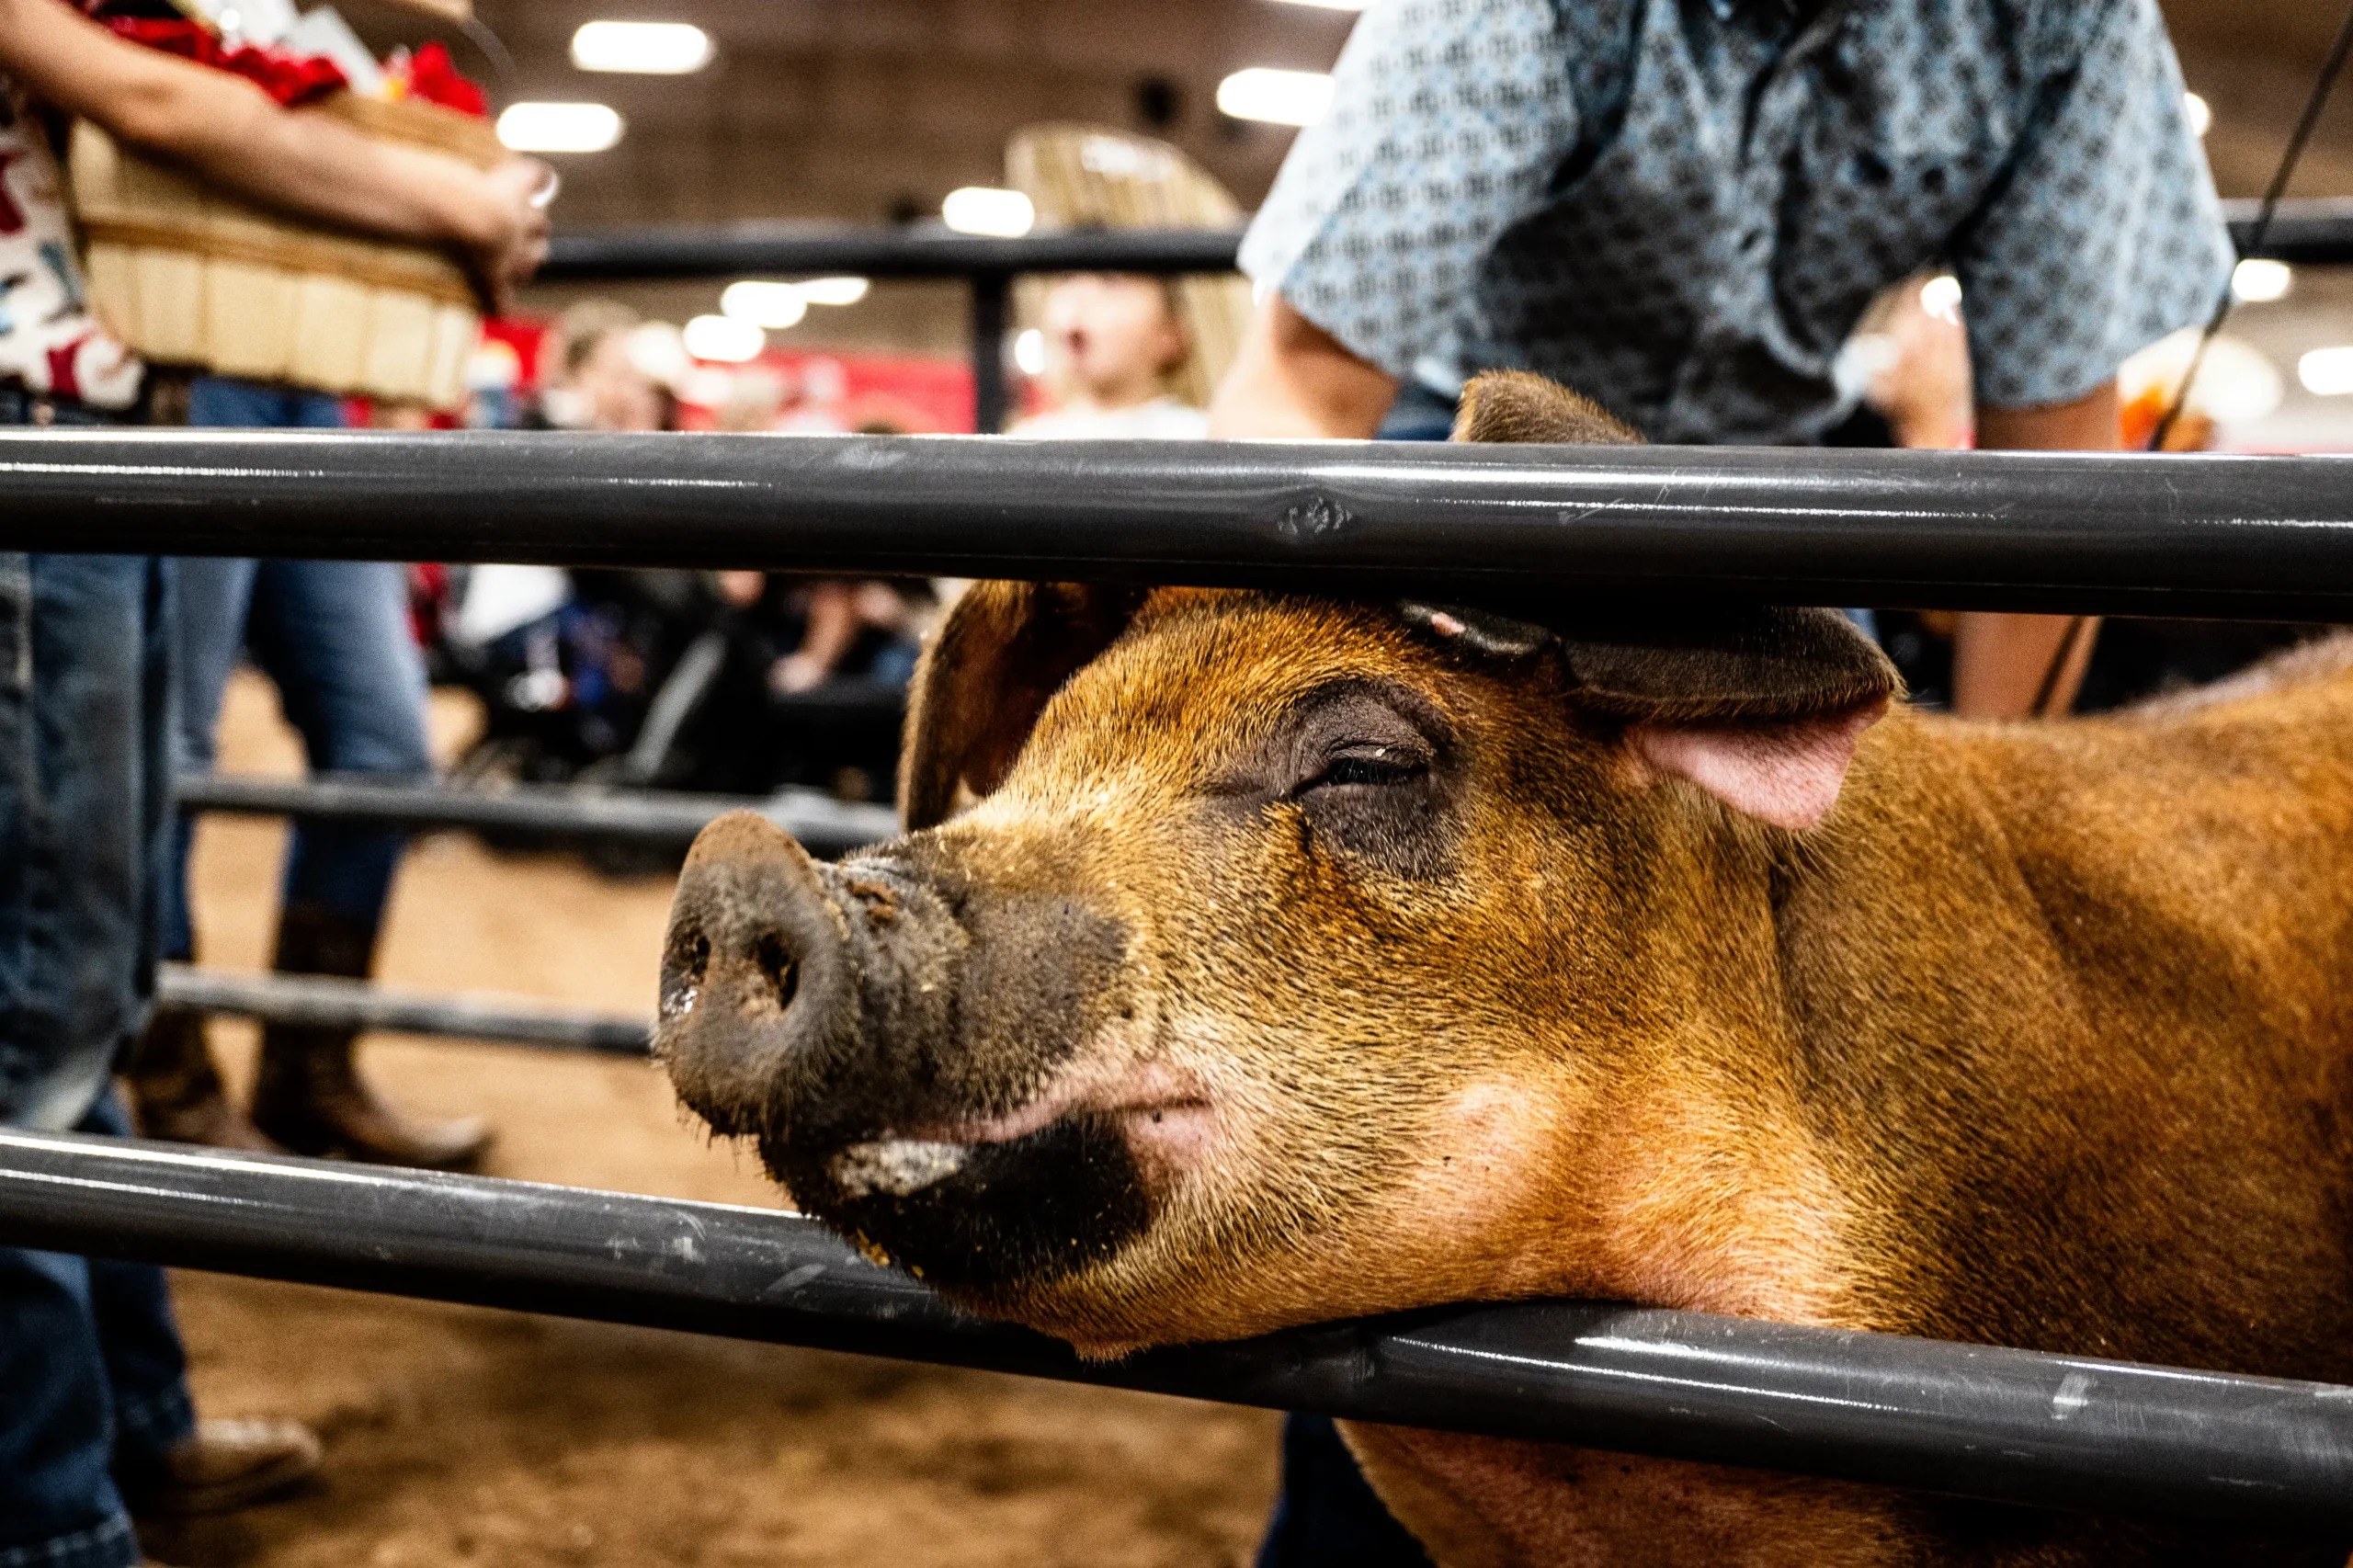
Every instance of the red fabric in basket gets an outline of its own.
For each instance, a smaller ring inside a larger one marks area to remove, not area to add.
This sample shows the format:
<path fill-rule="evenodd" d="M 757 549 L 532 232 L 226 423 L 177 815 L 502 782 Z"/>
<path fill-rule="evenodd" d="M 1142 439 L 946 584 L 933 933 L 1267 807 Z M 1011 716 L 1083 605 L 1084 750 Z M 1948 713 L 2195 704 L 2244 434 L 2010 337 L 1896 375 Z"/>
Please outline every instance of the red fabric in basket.
<path fill-rule="evenodd" d="M 323 57 L 300 56 L 279 49 L 240 44 L 225 47 L 214 35 L 194 21 L 119 16 L 105 19 L 105 26 L 120 37 L 210 67 L 228 71 L 252 80 L 281 106 L 293 108 L 313 103 L 347 85 L 346 75 L 333 62 Z"/>

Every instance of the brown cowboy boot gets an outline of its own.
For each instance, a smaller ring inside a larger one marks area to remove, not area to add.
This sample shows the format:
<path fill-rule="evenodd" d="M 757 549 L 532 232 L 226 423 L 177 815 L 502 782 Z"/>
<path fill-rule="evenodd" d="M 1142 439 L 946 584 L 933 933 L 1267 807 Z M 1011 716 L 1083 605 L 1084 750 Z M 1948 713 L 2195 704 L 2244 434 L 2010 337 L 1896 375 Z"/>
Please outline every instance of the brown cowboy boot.
<path fill-rule="evenodd" d="M 190 1011 L 157 1011 L 123 1065 L 123 1075 L 131 1089 L 139 1130 L 145 1137 L 264 1153 L 283 1152 L 230 1101 L 207 1045 L 204 1017 Z"/>
<path fill-rule="evenodd" d="M 328 1027 L 272 1023 L 265 1026 L 252 1117 L 259 1130 L 298 1153 L 342 1156 L 369 1163 L 441 1169 L 466 1168 L 477 1164 L 492 1142 L 492 1131 L 478 1118 L 427 1122 L 408 1118 L 377 1096 L 359 1075 L 354 1060 L 355 1030 Z M 374 934 L 356 922 L 314 904 L 294 904 L 282 913 L 275 967 L 278 971 L 365 978 L 369 972 Z"/>

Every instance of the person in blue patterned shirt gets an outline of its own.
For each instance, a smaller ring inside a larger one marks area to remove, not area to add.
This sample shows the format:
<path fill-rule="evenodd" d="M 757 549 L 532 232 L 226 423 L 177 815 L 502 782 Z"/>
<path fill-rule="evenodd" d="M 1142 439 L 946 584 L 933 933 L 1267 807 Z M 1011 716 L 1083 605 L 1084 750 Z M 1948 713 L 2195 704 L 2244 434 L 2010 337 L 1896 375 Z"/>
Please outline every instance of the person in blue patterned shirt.
<path fill-rule="evenodd" d="M 1370 437 L 1393 406 L 1444 410 L 1467 375 L 1499 366 L 1532 369 L 1585 392 L 1656 441 L 1755 444 L 1815 441 L 1843 415 L 1832 361 L 1876 293 L 1925 267 L 1949 267 L 1963 286 L 1982 447 L 2113 449 L 2119 442 L 2115 371 L 2137 349 L 2208 314 L 2228 286 L 2234 255 L 2154 0 L 1373 0 L 1341 57 L 1330 113 L 1299 138 L 1243 246 L 1242 264 L 1263 291 L 1252 330 L 1211 413 L 1215 435 Z M 1957 706 L 1979 716 L 2025 713 L 2058 649 L 2064 623 L 2046 618 L 1965 617 L 1956 666 Z"/>

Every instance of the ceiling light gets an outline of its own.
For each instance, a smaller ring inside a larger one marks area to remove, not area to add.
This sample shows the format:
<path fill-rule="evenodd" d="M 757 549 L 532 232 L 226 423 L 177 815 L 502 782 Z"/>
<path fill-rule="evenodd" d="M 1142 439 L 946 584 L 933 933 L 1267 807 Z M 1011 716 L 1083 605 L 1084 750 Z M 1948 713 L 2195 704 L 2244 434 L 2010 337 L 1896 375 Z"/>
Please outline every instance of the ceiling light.
<path fill-rule="evenodd" d="M 624 128 L 621 117 L 609 107 L 598 103 L 525 102 L 511 104 L 497 119 L 496 132 L 503 144 L 515 151 L 531 153 L 591 153 L 608 150 L 620 139 Z"/>
<path fill-rule="evenodd" d="M 1948 273 L 1929 278 L 1921 288 L 1919 301 L 1921 307 L 1928 315 L 1958 324 L 1964 290 L 1957 278 Z"/>
<path fill-rule="evenodd" d="M 1014 345 L 1014 360 L 1018 370 L 1027 375 L 1039 376 L 1045 371 L 1046 355 L 1042 330 L 1031 328 L 1021 332 L 1017 335 Z"/>
<path fill-rule="evenodd" d="M 1230 118 L 1293 126 L 1312 125 L 1327 111 L 1333 94 L 1333 80 L 1329 74 L 1266 68 L 1247 68 L 1222 80 L 1216 93 L 1216 108 Z"/>
<path fill-rule="evenodd" d="M 2187 93 L 2184 99 L 2185 113 L 2189 126 L 2195 135 L 2202 138 L 2209 132 L 2212 120 L 2212 112 L 2208 101 L 2196 93 Z"/>
<path fill-rule="evenodd" d="M 870 282 L 866 278 L 843 276 L 806 279 L 793 286 L 808 303 L 827 306 L 848 306 L 862 301 L 870 291 Z"/>
<path fill-rule="evenodd" d="M 701 28 L 686 23 L 597 20 L 585 23 L 575 31 L 570 46 L 573 64 L 583 71 L 640 74 L 681 74 L 699 71 L 711 60 L 711 40 Z"/>
<path fill-rule="evenodd" d="M 2266 258 L 2250 258 L 2237 263 L 2232 279 L 2233 292 L 2239 301 L 2248 302 L 2271 302 L 2284 298 L 2292 289 L 2294 274 L 2290 265 Z"/>
<path fill-rule="evenodd" d="M 2316 395 L 2328 396 L 2353 394 L 2353 346 L 2329 347 L 2311 351 L 2302 357 L 2298 369 L 2299 380 L 2307 391 Z"/>
<path fill-rule="evenodd" d="M 1029 232 L 1036 216 L 1030 199 L 1017 190 L 968 186 L 952 191 L 942 202 L 942 219 L 949 228 L 963 233 L 1017 239 Z"/>
<path fill-rule="evenodd" d="M 757 357 L 765 347 L 765 333 L 758 324 L 727 316 L 708 314 L 693 317 L 685 326 L 683 335 L 688 351 L 700 360 L 730 363 L 743 362 Z"/>
<path fill-rule="evenodd" d="M 721 310 L 726 318 L 766 329 L 782 330 L 797 324 L 806 314 L 809 301 L 797 285 L 782 282 L 745 280 L 730 284 L 721 295 Z"/>

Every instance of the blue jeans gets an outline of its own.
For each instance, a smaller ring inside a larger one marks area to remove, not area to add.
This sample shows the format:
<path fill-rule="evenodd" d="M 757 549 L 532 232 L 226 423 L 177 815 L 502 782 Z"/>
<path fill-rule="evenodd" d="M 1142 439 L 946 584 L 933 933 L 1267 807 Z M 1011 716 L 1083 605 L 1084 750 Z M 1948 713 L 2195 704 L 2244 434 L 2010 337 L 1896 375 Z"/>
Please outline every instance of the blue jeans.
<path fill-rule="evenodd" d="M 129 1129 L 107 1080 L 120 1044 L 144 1023 L 160 928 L 168 813 L 169 571 L 150 558 L 0 554 L 0 1125 L 126 1134 Z M 193 1428 L 183 1358 L 160 1269 L 16 1248 L 0 1248 L 0 1568 L 124 1568 L 141 1556 L 111 1473 L 118 1463 L 146 1464 Z M 0 386 L 0 423 L 28 423 L 32 407 L 17 390 Z M 53 423 L 90 423 L 60 407 Z"/>
<path fill-rule="evenodd" d="M 402 568 L 379 562 L 187 559 L 178 562 L 181 605 L 176 687 L 181 766 L 195 772 L 212 768 L 223 690 L 242 648 L 277 685 L 285 716 L 301 735 L 311 769 L 411 778 L 429 776 L 426 670 L 410 630 Z M 299 822 L 292 832 L 285 872 L 284 903 L 320 905 L 371 934 L 379 924 L 405 838 L 401 832 Z M 191 425 L 245 427 L 333 427 L 341 423 L 340 404 L 333 398 L 215 378 L 200 378 L 191 391 Z M 185 884 L 190 826 L 177 827 L 165 952 L 175 958 L 191 957 L 195 944 Z"/>
<path fill-rule="evenodd" d="M 0 1247 L 0 1568 L 130 1568 L 142 1558 L 113 1475 L 154 1470 L 166 1451 L 194 1429 L 194 1414 L 185 1380 L 185 1356 L 171 1313 L 165 1274 L 156 1267 Z M 129 1119 L 109 1086 L 74 1130 L 127 1137 Z"/>

